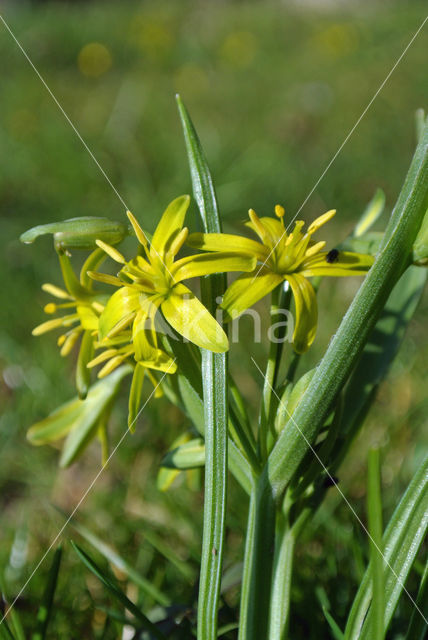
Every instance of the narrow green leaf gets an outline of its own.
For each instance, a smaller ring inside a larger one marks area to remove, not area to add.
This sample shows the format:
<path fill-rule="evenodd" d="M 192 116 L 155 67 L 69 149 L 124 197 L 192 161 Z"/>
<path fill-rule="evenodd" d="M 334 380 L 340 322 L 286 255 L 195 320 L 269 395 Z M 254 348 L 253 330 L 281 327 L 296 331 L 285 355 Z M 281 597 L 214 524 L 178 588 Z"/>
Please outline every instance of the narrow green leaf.
<path fill-rule="evenodd" d="M 0 627 L 0 636 L 1 640 L 16 640 L 15 636 L 12 633 L 6 619 L 5 619 L 1 622 Z"/>
<path fill-rule="evenodd" d="M 113 596 L 118 601 L 139 620 L 144 629 L 148 630 L 156 638 L 160 640 L 165 640 L 165 636 L 156 625 L 152 623 L 146 615 L 131 601 L 127 597 L 105 573 L 101 569 L 88 554 L 75 543 L 71 542 L 72 545 L 79 557 L 85 565 L 104 585 Z"/>
<path fill-rule="evenodd" d="M 353 231 L 353 236 L 357 238 L 363 236 L 375 223 L 383 212 L 385 204 L 385 194 L 381 189 L 377 189 L 375 194 L 363 213 Z"/>
<path fill-rule="evenodd" d="M 195 438 L 167 452 L 161 462 L 161 466 L 176 469 L 191 469 L 205 466 L 205 448 L 203 438 Z"/>
<path fill-rule="evenodd" d="M 64 444 L 59 464 L 64 468 L 69 466 L 81 455 L 88 444 L 97 433 L 98 426 L 106 417 L 105 413 L 109 414 L 114 399 L 118 392 L 123 378 L 132 372 L 132 367 L 129 365 L 124 365 L 116 370 L 108 376 L 97 382 L 90 390 L 87 397 L 81 404 L 85 404 L 90 402 L 90 406 L 82 407 L 82 412 L 79 418 L 73 426 Z"/>
<path fill-rule="evenodd" d="M 47 628 L 51 617 L 55 591 L 57 584 L 62 553 L 61 547 L 56 549 L 49 573 L 44 595 L 38 610 L 36 621 L 36 627 L 34 632 L 31 636 L 32 640 L 44 640 L 46 637 Z"/>
<path fill-rule="evenodd" d="M 0 620 L 2 620 L 4 614 L 7 612 L 12 629 L 9 628 L 6 618 L 0 623 L 0 640 L 3 640 L 3 637 L 9 638 L 13 638 L 16 640 L 26 640 L 24 631 L 19 612 L 16 607 L 12 607 L 9 609 L 6 586 L 3 578 L 0 573 L 0 603 L 2 606 L 0 609 Z M 1 630 L 4 625 L 5 629 Z"/>
<path fill-rule="evenodd" d="M 420 611 L 424 612 L 428 611 L 428 564 L 427 562 L 421 581 L 417 597 L 416 602 L 418 608 L 414 608 L 409 625 L 405 640 L 424 640 L 426 637 L 428 626 L 428 622 L 420 615 Z"/>
<path fill-rule="evenodd" d="M 217 636 L 217 615 L 220 595 L 225 525 L 226 501 L 227 496 L 228 418 L 227 353 L 216 354 L 202 349 L 202 376 L 205 413 L 205 484 L 204 517 L 201 569 L 198 605 L 198 640 L 215 640 Z M 176 98 L 183 128 L 194 193 L 206 233 L 221 232 L 221 225 L 213 183 L 200 142 L 192 122 L 180 98 Z M 211 313 L 215 313 L 218 297 L 223 295 L 226 287 L 226 275 L 215 274 L 202 279 L 201 286 L 202 301 Z"/>
<path fill-rule="evenodd" d="M 372 594 L 371 617 L 372 623 L 370 629 L 371 638 L 374 640 L 383 640 L 384 636 L 383 619 L 384 621 L 384 579 L 383 556 L 382 527 L 382 511 L 380 481 L 379 456 L 379 449 L 370 449 L 368 459 L 368 487 L 367 494 L 368 528 L 370 536 L 370 558 L 371 568 Z"/>
<path fill-rule="evenodd" d="M 428 457 L 423 464 L 419 467 L 391 518 L 383 536 L 383 544 L 385 568 L 384 585 L 384 600 L 385 604 L 384 625 L 384 632 L 386 632 L 419 548 L 426 534 L 428 526 Z M 345 632 L 345 640 L 356 640 L 360 638 L 370 640 L 372 631 L 372 610 L 370 606 L 372 595 L 372 566 L 370 562 L 353 603 L 348 619 Z M 421 615 L 421 610 L 417 613 Z"/>
<path fill-rule="evenodd" d="M 185 412 L 192 421 L 199 433 L 204 437 L 205 431 L 205 421 L 203 395 L 201 379 L 201 366 L 200 362 L 195 361 L 189 353 L 189 345 L 181 343 L 175 340 L 171 340 L 170 345 L 171 350 L 176 358 L 177 366 L 177 370 L 178 390 L 184 406 L 182 407 Z M 249 496 L 253 482 L 253 473 L 250 464 L 242 452 L 229 436 L 228 447 L 229 445 L 229 453 L 228 460 L 231 472 Z"/>
<path fill-rule="evenodd" d="M 344 635 L 339 626 L 334 619 L 326 607 L 323 607 L 323 612 L 326 619 L 330 627 L 334 640 L 344 640 Z"/>
<path fill-rule="evenodd" d="M 105 378 L 99 381 L 92 386 L 85 400 L 77 398 L 66 403 L 54 411 L 50 416 L 35 424 L 28 430 L 27 437 L 32 444 L 41 445 L 56 441 L 69 434 L 63 449 L 60 465 L 67 466 L 72 463 L 88 443 L 96 434 L 98 425 L 104 414 L 118 390 L 121 382 L 125 376 L 130 374 L 133 370 L 131 366 L 124 365 Z"/>
<path fill-rule="evenodd" d="M 275 535 L 275 548 L 273 566 L 273 575 L 270 596 L 269 623 L 269 640 L 281 640 L 287 637 L 289 623 L 292 580 L 293 560 L 295 539 L 293 531 L 289 528 L 287 520 L 281 513 L 278 512 Z"/>
<path fill-rule="evenodd" d="M 109 562 L 113 566 L 120 571 L 127 575 L 128 578 L 141 589 L 144 594 L 150 597 L 156 602 L 162 606 L 168 606 L 170 602 L 169 598 L 162 592 L 149 580 L 145 578 L 130 564 L 109 545 L 74 518 L 70 519 L 66 514 L 59 510 L 62 515 L 67 518 L 67 522 L 70 522 L 71 526 Z"/>

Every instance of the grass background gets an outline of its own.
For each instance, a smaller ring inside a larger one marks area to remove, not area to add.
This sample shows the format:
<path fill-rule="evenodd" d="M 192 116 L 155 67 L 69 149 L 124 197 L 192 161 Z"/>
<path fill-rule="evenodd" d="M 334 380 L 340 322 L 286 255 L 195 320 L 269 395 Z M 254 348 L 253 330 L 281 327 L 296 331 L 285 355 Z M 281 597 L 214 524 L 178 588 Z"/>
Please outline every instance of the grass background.
<path fill-rule="evenodd" d="M 3 3 L 2 14 L 133 213 L 151 230 L 170 199 L 190 190 L 190 180 L 174 95 L 178 90 L 189 109 L 207 153 L 227 231 L 239 231 L 249 206 L 268 216 L 279 201 L 293 217 L 424 18 L 424 2 L 311 3 L 307 2 L 148 2 Z M 97 444 L 68 470 L 58 470 L 56 450 L 30 447 L 25 438 L 27 427 L 73 395 L 72 362 L 61 360 L 52 335 L 32 339 L 31 328 L 42 321 L 46 295 L 39 290 L 44 281 L 61 282 L 50 240 L 45 237 L 29 248 L 20 244 L 17 237 L 30 226 L 81 215 L 99 215 L 124 220 L 123 206 L 1 23 L 0 58 L 3 62 L 0 107 L 0 220 L 2 291 L 0 334 L 0 448 L 0 561 L 11 595 L 18 591 L 63 522 L 51 503 L 71 511 L 100 467 Z M 82 522 L 116 547 L 141 572 L 167 591 L 174 602 L 192 604 L 199 556 L 202 495 L 180 486 L 160 495 L 155 485 L 159 461 L 170 444 L 188 425 L 179 411 L 162 400 L 149 403 L 135 435 L 127 437 L 79 511 Z M 413 111 L 427 105 L 426 28 L 418 37 L 362 122 L 303 208 L 300 216 L 309 221 L 330 207 L 339 210 L 326 238 L 332 246 L 349 231 L 377 186 L 385 189 L 388 214 L 400 189 L 415 143 Z M 386 522 L 423 453 L 421 443 L 427 406 L 424 385 L 426 358 L 426 296 L 408 332 L 399 356 L 340 476 L 341 486 L 365 522 L 366 451 L 371 443 L 383 446 L 382 462 L 384 514 Z M 328 602 L 339 624 L 345 618 L 365 565 L 368 548 L 361 529 L 334 490 L 299 545 L 294 594 L 293 638 L 314 637 L 325 624 L 319 601 Z M 109 601 L 67 547 L 51 637 L 92 637 L 102 625 L 104 614 L 93 607 Z M 359 283 L 353 280 L 322 283 L 319 334 L 306 364 L 312 367 L 322 353 Z M 233 347 L 230 361 L 255 416 L 259 379 L 250 355 L 263 364 L 263 347 L 249 343 Z M 238 489 L 233 489 L 230 505 L 226 567 L 240 560 L 246 506 Z M 18 605 L 29 622 L 42 592 L 47 567 L 44 563 L 21 597 Z M 117 441 L 125 428 L 125 399 L 112 416 L 112 442 Z M 158 550 L 163 541 L 190 567 L 187 577 Z M 238 590 L 230 590 L 225 601 L 234 608 Z M 132 586 L 123 584 L 131 597 L 138 597 Z M 399 621 L 390 636 L 399 638 Z M 70 528 L 64 537 L 76 537 Z M 409 603 L 402 602 L 404 616 Z"/>

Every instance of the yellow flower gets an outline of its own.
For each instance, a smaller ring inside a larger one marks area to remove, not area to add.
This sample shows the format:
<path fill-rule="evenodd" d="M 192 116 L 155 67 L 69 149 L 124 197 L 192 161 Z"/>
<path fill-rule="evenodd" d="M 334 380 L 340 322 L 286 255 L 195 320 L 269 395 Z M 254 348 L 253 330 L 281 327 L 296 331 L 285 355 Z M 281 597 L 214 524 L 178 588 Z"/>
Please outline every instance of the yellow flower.
<path fill-rule="evenodd" d="M 58 255 L 66 290 L 49 283 L 43 284 L 42 289 L 63 302 L 57 303 L 48 303 L 44 308 L 45 313 L 50 315 L 64 310 L 73 311 L 51 319 L 37 326 L 32 331 L 33 335 L 41 335 L 51 330 L 61 328 L 66 330 L 57 340 L 62 357 L 68 355 L 79 340 L 81 339 L 76 371 L 76 384 L 79 396 L 85 398 L 89 389 L 90 375 L 87 365 L 93 356 L 94 338 L 98 331 L 99 318 L 109 297 L 93 291 L 93 284 L 87 275 L 87 269 L 96 268 L 105 259 L 105 254 L 100 249 L 96 249 L 88 258 L 83 265 L 79 279 L 76 277 L 67 254 L 61 251 Z"/>
<path fill-rule="evenodd" d="M 104 308 L 107 297 L 103 294 L 95 293 L 92 289 L 92 282 L 86 277 L 87 268 L 95 268 L 106 256 L 97 248 L 89 257 L 83 266 L 79 280 L 74 273 L 68 255 L 64 253 L 59 254 L 59 259 L 66 290 L 49 283 L 42 285 L 42 289 L 64 302 L 58 304 L 49 302 L 44 308 L 45 313 L 50 315 L 66 309 L 73 312 L 49 320 L 39 325 L 33 329 L 32 334 L 37 336 L 58 328 L 64 328 L 68 330 L 58 338 L 58 344 L 61 348 L 61 356 L 68 355 L 80 336 L 86 331 L 91 333 L 97 332 L 99 317 Z"/>
<path fill-rule="evenodd" d="M 363 275 L 373 263 L 373 258 L 369 255 L 333 250 L 329 252 L 323 251 L 326 242 L 313 242 L 312 235 L 335 215 L 335 210 L 329 211 L 318 218 L 303 233 L 304 221 L 296 221 L 293 232 L 287 233 L 283 222 L 284 208 L 277 204 L 275 211 L 277 218 L 267 217 L 259 218 L 253 210 L 249 211 L 250 222 L 246 223 L 249 228 L 259 236 L 261 243 L 241 236 L 226 234 L 210 234 L 196 233 L 189 236 L 188 242 L 190 246 L 208 251 L 233 251 L 242 256 L 254 256 L 258 263 L 252 272 L 243 274 L 227 289 L 221 305 L 225 311 L 227 320 L 235 318 L 285 281 L 289 283 L 294 297 L 296 313 L 296 319 L 293 337 L 293 345 L 296 352 L 303 353 L 309 348 L 315 337 L 317 325 L 317 303 L 314 289 L 307 278 L 317 276 L 344 276 Z"/>
<path fill-rule="evenodd" d="M 219 272 L 234 271 L 249 271 L 255 269 L 256 257 L 242 256 L 233 252 L 221 252 L 214 255 L 201 254 L 185 257 L 175 261 L 175 257 L 187 239 L 188 229 L 183 224 L 190 200 L 189 196 L 180 196 L 168 205 L 154 233 L 150 244 L 134 216 L 129 211 L 127 213 L 142 248 L 143 255 L 138 255 L 129 262 L 114 248 L 101 241 L 97 241 L 98 245 L 116 261 L 123 265 L 117 277 L 90 272 L 89 277 L 121 287 L 111 297 L 100 318 L 99 327 L 100 342 L 120 337 L 126 329 L 133 344 L 126 347 L 133 350 L 136 361 L 145 366 L 173 373 L 172 360 L 158 345 L 155 317 L 159 307 L 168 323 L 180 334 L 198 346 L 216 352 L 225 352 L 228 348 L 228 340 L 222 328 L 194 294 L 181 282 L 186 279 Z M 129 330 L 132 325 L 132 336 Z"/>

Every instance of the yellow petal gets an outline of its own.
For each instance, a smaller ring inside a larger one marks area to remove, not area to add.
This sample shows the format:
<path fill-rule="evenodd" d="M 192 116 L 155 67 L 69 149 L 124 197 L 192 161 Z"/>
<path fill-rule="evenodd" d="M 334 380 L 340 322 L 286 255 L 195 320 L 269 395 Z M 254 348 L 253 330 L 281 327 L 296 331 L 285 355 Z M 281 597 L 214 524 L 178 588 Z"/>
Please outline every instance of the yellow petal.
<path fill-rule="evenodd" d="M 310 346 L 314 340 L 317 327 L 317 304 L 315 292 L 311 284 L 306 278 L 299 274 L 285 275 L 291 287 L 294 296 L 296 316 L 295 321 L 295 327 L 293 335 L 293 344 L 294 350 L 298 353 L 304 353 Z"/>
<path fill-rule="evenodd" d="M 99 326 L 100 340 L 104 339 L 124 318 L 130 317 L 129 324 L 132 320 L 132 314 L 138 310 L 139 306 L 140 293 L 133 288 L 124 286 L 117 290 L 110 298 L 104 310 L 99 319 Z"/>
<path fill-rule="evenodd" d="M 170 373 L 174 373 L 177 367 L 171 357 L 158 347 L 157 335 L 155 331 L 155 327 L 154 318 L 157 311 L 157 306 L 148 300 L 144 307 L 138 312 L 133 324 L 133 345 L 135 349 L 135 358 L 137 362 L 146 367 Z"/>
<path fill-rule="evenodd" d="M 227 315 L 226 320 L 234 319 L 270 292 L 284 280 L 283 276 L 275 273 L 263 267 L 259 272 L 256 270 L 250 273 L 239 276 L 226 291 L 221 306 L 225 311 Z"/>
<path fill-rule="evenodd" d="M 99 318 L 95 312 L 90 306 L 86 305 L 78 305 L 77 310 L 82 328 L 85 330 L 98 331 Z"/>
<path fill-rule="evenodd" d="M 263 243 L 271 248 L 275 243 L 275 236 L 271 235 L 269 227 L 263 224 L 261 220 L 253 209 L 250 209 L 249 212 L 250 222 L 244 223 L 255 232 L 259 237 Z"/>
<path fill-rule="evenodd" d="M 215 273 L 221 273 L 237 271 L 251 271 L 255 269 L 257 261 L 255 257 L 245 257 L 229 252 L 218 252 L 210 254 L 199 254 L 183 258 L 174 263 L 171 269 L 171 272 L 175 282 L 179 282 L 185 279 L 197 277 Z"/>
<path fill-rule="evenodd" d="M 223 330 L 214 318 L 190 290 L 182 284 L 176 284 L 170 295 L 161 305 L 162 311 L 166 319 L 176 331 L 187 339 L 200 347 L 207 349 L 214 352 L 226 352 L 229 346 L 227 337 Z"/>
<path fill-rule="evenodd" d="M 327 262 L 328 252 L 319 253 L 311 258 L 305 260 L 298 271 L 305 277 L 320 276 L 351 276 L 355 275 L 360 276 L 365 274 L 372 265 L 374 261 L 373 255 L 354 253 L 352 252 L 340 251 L 337 259 L 333 262 Z"/>
<path fill-rule="evenodd" d="M 215 233 L 206 234 L 204 233 L 192 233 L 187 240 L 187 244 L 192 247 L 207 251 L 221 251 L 234 252 L 243 255 L 254 256 L 262 262 L 268 257 L 269 251 L 267 247 L 259 242 L 249 239 L 245 237 L 231 234 Z"/>
<path fill-rule="evenodd" d="M 153 235 L 150 250 L 150 254 L 153 258 L 157 256 L 163 261 L 170 242 L 181 230 L 183 226 L 186 213 L 191 199 L 188 195 L 184 195 L 177 198 L 170 203 L 163 214 Z"/>

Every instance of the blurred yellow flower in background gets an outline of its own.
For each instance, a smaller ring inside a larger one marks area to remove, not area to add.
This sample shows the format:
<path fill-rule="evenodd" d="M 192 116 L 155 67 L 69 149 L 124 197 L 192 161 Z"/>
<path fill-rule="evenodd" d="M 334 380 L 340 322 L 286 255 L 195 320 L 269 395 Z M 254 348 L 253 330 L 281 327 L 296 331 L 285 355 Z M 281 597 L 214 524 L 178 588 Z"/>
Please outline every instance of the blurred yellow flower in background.
<path fill-rule="evenodd" d="M 86 44 L 79 52 L 77 61 L 80 72 L 87 77 L 99 77 L 108 71 L 112 65 L 112 56 L 108 48 L 104 45 L 97 42 Z"/>

